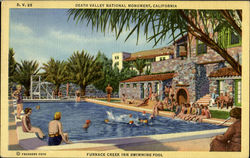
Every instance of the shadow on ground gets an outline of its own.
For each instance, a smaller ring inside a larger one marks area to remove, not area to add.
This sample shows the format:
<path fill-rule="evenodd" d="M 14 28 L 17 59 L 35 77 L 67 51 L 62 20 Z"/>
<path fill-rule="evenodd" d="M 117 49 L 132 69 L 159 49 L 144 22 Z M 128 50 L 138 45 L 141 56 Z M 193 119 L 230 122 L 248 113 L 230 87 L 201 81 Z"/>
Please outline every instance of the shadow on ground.
<path fill-rule="evenodd" d="M 168 146 L 165 145 L 160 142 L 147 137 L 140 137 L 136 138 L 127 138 L 115 139 L 105 140 L 87 141 L 83 141 L 86 143 L 90 143 L 107 144 L 117 144 L 113 146 L 115 147 L 126 151 L 176 151 L 179 149 Z M 100 148 L 101 150 L 101 147 Z"/>

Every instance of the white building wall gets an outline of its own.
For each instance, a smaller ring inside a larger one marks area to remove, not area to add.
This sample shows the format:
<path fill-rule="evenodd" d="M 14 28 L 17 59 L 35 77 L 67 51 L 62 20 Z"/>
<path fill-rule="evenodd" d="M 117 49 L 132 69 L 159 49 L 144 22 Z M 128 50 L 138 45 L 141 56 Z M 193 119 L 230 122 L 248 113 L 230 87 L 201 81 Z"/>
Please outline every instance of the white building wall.
<path fill-rule="evenodd" d="M 163 61 L 163 59 L 166 60 L 170 58 L 170 56 L 169 55 L 166 55 L 162 56 L 157 56 L 155 59 L 155 61 Z"/>
<path fill-rule="evenodd" d="M 122 52 L 118 52 L 116 53 L 112 53 L 112 66 L 114 67 L 117 62 L 118 65 L 117 66 L 120 71 L 123 67 L 123 60 L 131 56 L 131 54 L 130 53 Z"/>

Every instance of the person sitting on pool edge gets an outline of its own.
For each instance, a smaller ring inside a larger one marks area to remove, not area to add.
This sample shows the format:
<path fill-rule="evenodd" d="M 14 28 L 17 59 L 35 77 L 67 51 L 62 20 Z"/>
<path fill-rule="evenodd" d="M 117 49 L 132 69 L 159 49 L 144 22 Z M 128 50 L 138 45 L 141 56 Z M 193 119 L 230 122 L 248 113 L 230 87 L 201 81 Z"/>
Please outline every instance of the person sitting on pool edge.
<path fill-rule="evenodd" d="M 125 94 L 123 92 L 121 100 L 123 104 L 124 102 L 126 105 L 127 101 L 127 98 Z"/>
<path fill-rule="evenodd" d="M 222 135 L 218 135 L 214 137 L 210 145 L 210 151 L 241 151 L 241 108 L 233 108 L 230 112 L 230 116 L 233 122 L 233 124 L 229 126 L 226 132 Z"/>
<path fill-rule="evenodd" d="M 156 101 L 157 99 L 157 103 L 153 106 L 153 113 L 152 111 L 153 116 L 155 116 L 159 115 L 159 110 L 164 110 L 164 106 L 162 102 L 163 101 L 160 101 L 157 97 Z"/>
<path fill-rule="evenodd" d="M 72 142 L 68 140 L 68 135 L 67 133 L 63 133 L 63 132 L 62 128 L 63 129 L 62 125 L 60 121 L 61 117 L 61 112 L 55 112 L 54 116 L 54 120 L 53 120 L 49 122 L 48 131 L 49 137 L 48 141 L 48 145 L 60 145 L 62 142 L 63 141 L 68 144 L 72 143 Z"/>
<path fill-rule="evenodd" d="M 146 97 L 141 104 L 135 106 L 138 106 L 136 107 L 142 106 L 146 106 L 148 103 L 150 99 L 149 97 Z"/>
<path fill-rule="evenodd" d="M 135 100 L 133 95 L 132 98 L 132 99 L 128 101 L 128 104 L 135 104 Z"/>
<path fill-rule="evenodd" d="M 40 139 L 43 139 L 45 136 L 43 132 L 42 132 L 40 128 L 36 127 L 34 127 L 31 125 L 30 116 L 32 113 L 32 109 L 30 108 L 25 108 L 24 113 L 25 113 L 22 119 L 22 126 L 23 132 L 36 133 L 37 133 Z"/>

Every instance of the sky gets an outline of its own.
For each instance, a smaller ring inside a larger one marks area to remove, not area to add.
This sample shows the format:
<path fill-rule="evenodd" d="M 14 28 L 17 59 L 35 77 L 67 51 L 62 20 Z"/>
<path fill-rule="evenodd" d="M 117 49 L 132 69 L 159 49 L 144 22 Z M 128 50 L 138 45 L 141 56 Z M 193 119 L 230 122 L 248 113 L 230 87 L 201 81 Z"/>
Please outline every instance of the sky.
<path fill-rule="evenodd" d="M 128 52 L 132 53 L 140 51 L 164 47 L 168 45 L 168 41 L 163 42 L 154 47 L 153 48 L 154 42 L 147 42 L 143 32 L 139 35 L 139 42 L 136 46 L 136 34 L 132 35 L 125 43 L 125 39 L 130 31 L 124 31 L 117 41 L 113 32 L 108 32 L 105 33 L 101 32 L 93 31 L 91 26 L 87 26 L 85 22 L 76 24 L 72 19 L 68 20 L 67 9 L 10 9 L 10 43 L 9 47 L 14 49 L 15 55 L 15 59 L 19 62 L 22 60 L 36 60 L 41 64 L 47 62 L 51 58 L 58 60 L 67 60 L 74 52 L 83 50 L 92 55 L 96 55 L 98 51 L 100 51 L 110 58 L 114 52 Z"/>

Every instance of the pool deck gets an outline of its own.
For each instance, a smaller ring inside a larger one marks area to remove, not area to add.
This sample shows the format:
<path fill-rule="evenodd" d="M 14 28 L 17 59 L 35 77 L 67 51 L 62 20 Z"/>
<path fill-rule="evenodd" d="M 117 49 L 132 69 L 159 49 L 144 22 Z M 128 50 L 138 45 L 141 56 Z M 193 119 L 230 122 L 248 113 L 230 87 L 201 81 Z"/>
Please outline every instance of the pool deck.
<path fill-rule="evenodd" d="M 99 151 L 165 151 L 209 151 L 211 139 L 213 136 L 224 133 L 228 129 L 226 128 L 214 130 L 210 130 L 193 132 L 153 135 L 132 137 L 120 138 L 105 139 L 99 140 L 92 140 L 78 141 L 71 144 L 64 144 L 57 146 L 47 146 L 47 143 L 38 139 L 34 133 L 26 133 L 22 131 L 21 120 L 17 120 L 14 114 L 14 108 L 12 104 L 8 104 L 10 105 L 9 116 L 10 116 L 9 123 L 9 150 L 74 150 Z M 137 111 L 145 111 L 150 114 L 152 110 L 150 106 L 144 107 L 136 107 L 129 105 L 118 103 L 110 103 L 93 99 L 85 99 L 85 101 L 120 108 Z M 160 116 L 171 117 L 174 113 L 164 111 L 160 111 Z M 224 120 L 215 120 L 211 121 L 209 118 L 210 121 L 205 121 L 210 123 L 219 123 Z"/>

